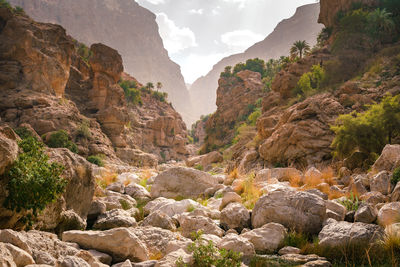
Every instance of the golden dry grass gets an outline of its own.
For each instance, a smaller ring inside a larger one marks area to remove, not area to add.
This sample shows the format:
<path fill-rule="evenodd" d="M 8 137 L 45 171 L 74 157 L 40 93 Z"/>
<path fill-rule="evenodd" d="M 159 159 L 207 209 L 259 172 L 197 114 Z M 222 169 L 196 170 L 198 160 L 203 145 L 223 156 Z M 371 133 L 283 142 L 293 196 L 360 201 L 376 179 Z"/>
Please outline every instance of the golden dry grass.
<path fill-rule="evenodd" d="M 335 178 L 335 174 L 334 170 L 330 167 L 326 167 L 320 171 L 322 175 L 306 175 L 306 174 L 302 177 L 294 174 L 289 177 L 289 182 L 292 187 L 299 188 L 299 190 L 317 189 L 326 194 L 327 194 L 329 199 L 335 199 L 343 196 L 344 194 L 339 191 L 331 189 L 331 186 L 337 185 Z"/>
<path fill-rule="evenodd" d="M 97 178 L 96 181 L 99 186 L 104 189 L 105 188 L 109 185 L 115 182 L 117 182 L 116 181 L 118 174 L 114 172 L 106 170 L 101 176 L 102 177 Z"/>
<path fill-rule="evenodd" d="M 253 209 L 255 204 L 262 194 L 262 192 L 259 187 L 256 186 L 254 182 L 255 176 L 254 174 L 250 174 L 244 179 L 240 180 L 240 181 L 237 187 L 237 188 L 241 190 L 236 190 L 234 191 L 240 195 L 241 195 L 242 201 L 243 201 L 243 205 L 248 209 Z"/>

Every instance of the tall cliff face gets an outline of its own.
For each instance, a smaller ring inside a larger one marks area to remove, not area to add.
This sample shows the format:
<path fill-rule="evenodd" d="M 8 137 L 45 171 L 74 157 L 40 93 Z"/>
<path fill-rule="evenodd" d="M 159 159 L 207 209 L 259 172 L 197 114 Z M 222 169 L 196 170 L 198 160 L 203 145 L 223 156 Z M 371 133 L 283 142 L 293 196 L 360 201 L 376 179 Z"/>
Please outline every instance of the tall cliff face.
<path fill-rule="evenodd" d="M 334 25 L 337 12 L 342 11 L 348 10 L 354 2 L 355 3 L 361 3 L 365 5 L 372 6 L 376 5 L 379 1 L 377 0 L 321 0 L 320 3 L 321 8 L 320 9 L 320 13 L 319 17 L 318 22 L 323 24 L 327 27 L 331 27 Z"/>
<path fill-rule="evenodd" d="M 216 89 L 218 86 L 218 81 L 220 74 L 226 66 L 232 66 L 240 62 L 244 62 L 248 59 L 257 57 L 266 60 L 279 58 L 280 56 L 289 54 L 289 50 L 294 41 L 299 40 L 305 40 L 311 45 L 316 44 L 316 38 L 323 26 L 317 23 L 319 11 L 319 4 L 312 4 L 299 7 L 294 16 L 279 23 L 273 32 L 264 40 L 252 46 L 243 53 L 233 55 L 223 59 L 215 65 L 211 71 L 205 76 L 200 78 L 194 82 L 190 89 L 190 93 L 195 111 L 197 116 L 213 113 L 216 109 Z"/>
<path fill-rule="evenodd" d="M 6 8 L 0 8 L 0 120 L 13 127 L 27 127 L 47 139 L 53 132 L 63 130 L 67 132 L 71 140 L 77 144 L 80 155 L 85 156 L 102 154 L 106 156 L 107 162 L 120 164 L 125 163 L 142 166 L 153 166 L 157 164 L 158 149 L 163 149 L 168 152 L 168 159 L 178 159 L 188 153 L 185 147 L 187 141 L 185 125 L 181 118 L 169 104 L 152 101 L 149 105 L 146 100 L 141 113 L 130 114 L 131 109 L 125 98 L 124 90 L 118 85 L 123 69 L 123 61 L 118 51 L 100 43 L 90 46 L 90 59 L 82 57 L 74 41 L 60 25 L 35 22 L 26 15 L 12 12 Z M 143 145 L 131 141 L 137 132 L 153 137 L 145 143 L 153 149 L 148 149 Z M 140 121 L 147 120 L 155 122 L 144 127 L 131 124 L 132 119 Z M 172 130 L 178 134 L 178 138 L 170 138 Z M 153 112 L 152 105 L 157 106 L 159 113 Z M 145 153 L 139 149 L 150 151 L 157 156 Z M 150 134 L 143 132 L 142 128 L 149 129 Z"/>
<path fill-rule="evenodd" d="M 52 0 L 9 0 L 11 4 L 23 7 L 26 13 L 36 20 L 58 24 L 62 25 L 68 33 L 81 42 L 89 45 L 100 42 L 118 50 L 123 59 L 125 71 L 135 77 L 143 83 L 148 82 L 162 82 L 164 91 L 168 93 L 169 99 L 185 119 L 189 117 L 191 108 L 189 96 L 179 65 L 170 60 L 162 42 L 155 19 L 155 15 L 132 0 L 94 0 L 74 1 Z"/>

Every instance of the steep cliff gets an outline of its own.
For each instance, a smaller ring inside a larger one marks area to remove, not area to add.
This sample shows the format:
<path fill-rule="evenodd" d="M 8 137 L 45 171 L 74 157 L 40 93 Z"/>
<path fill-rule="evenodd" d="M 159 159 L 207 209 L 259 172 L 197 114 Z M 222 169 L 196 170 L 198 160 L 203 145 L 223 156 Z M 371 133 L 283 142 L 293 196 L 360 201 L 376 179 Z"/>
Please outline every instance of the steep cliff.
<path fill-rule="evenodd" d="M 82 57 L 73 39 L 69 37 L 61 26 L 45 23 L 37 23 L 22 13 L 13 13 L 6 8 L 0 8 L 0 19 L 0 114 L 1 120 L 15 128 L 22 126 L 31 128 L 47 141 L 49 136 L 56 131 L 65 130 L 72 142 L 77 143 L 79 155 L 86 156 L 102 154 L 111 162 L 121 164 L 121 160 L 128 164 L 154 166 L 160 154 L 156 148 L 169 147 L 168 159 L 179 159 L 178 154 L 185 154 L 186 128 L 181 118 L 168 103 L 148 102 L 144 101 L 142 112 L 132 115 L 123 90 L 118 84 L 123 70 L 122 56 L 115 50 L 103 44 L 93 44 L 90 48 L 90 58 Z M 147 151 L 155 153 L 156 156 L 144 153 L 139 149 L 145 149 L 145 146 L 131 142 L 129 134 L 141 128 L 137 125 L 130 126 L 131 120 L 148 120 L 146 113 L 151 114 L 156 122 L 148 126 L 152 131 L 152 139 L 147 142 L 148 146 L 153 145 Z M 165 132 L 171 133 L 172 129 L 177 132 L 177 137 L 173 136 L 171 143 L 165 142 Z M 160 113 L 166 110 L 166 116 L 155 115 L 153 105 L 158 107 Z M 156 123 L 159 117 L 164 118 L 161 123 Z M 171 114 L 174 119 L 168 120 Z"/>
<path fill-rule="evenodd" d="M 163 86 L 162 90 L 169 94 L 169 99 L 185 119 L 189 116 L 191 107 L 188 92 L 179 66 L 170 60 L 162 42 L 155 19 L 155 15 L 132 0 L 117 0 L 113 1 L 107 0 L 66 1 L 58 0 L 39 0 L 35 1 L 25 0 L 10 0 L 11 4 L 23 7 L 26 13 L 36 20 L 59 24 L 66 28 L 67 32 L 79 41 L 88 45 L 101 42 L 118 50 L 123 59 L 125 70 L 143 83 L 150 82 L 162 82 Z"/>
<path fill-rule="evenodd" d="M 274 58 L 275 59 L 289 54 L 289 50 L 294 41 L 301 40 L 305 40 L 311 45 L 315 45 L 317 34 L 322 30 L 322 25 L 318 24 L 317 20 L 319 12 L 319 4 L 312 4 L 299 7 L 296 12 L 291 18 L 284 20 L 278 24 L 274 31 L 264 40 L 247 49 L 244 53 L 232 55 L 218 62 L 207 75 L 196 80 L 191 87 L 190 93 L 195 111 L 197 116 L 209 114 L 215 111 L 216 91 L 220 74 L 226 66 L 233 66 L 240 62 L 244 62 L 248 59 L 257 57 L 266 60 Z"/>

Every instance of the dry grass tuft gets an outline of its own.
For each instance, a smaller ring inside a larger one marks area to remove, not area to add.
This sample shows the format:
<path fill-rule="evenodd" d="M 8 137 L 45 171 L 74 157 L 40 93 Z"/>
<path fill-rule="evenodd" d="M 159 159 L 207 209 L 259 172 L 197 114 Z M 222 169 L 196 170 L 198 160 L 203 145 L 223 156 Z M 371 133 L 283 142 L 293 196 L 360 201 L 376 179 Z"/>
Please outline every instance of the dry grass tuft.
<path fill-rule="evenodd" d="M 255 204 L 262 194 L 262 191 L 254 184 L 255 174 L 250 174 L 243 180 L 242 185 L 242 191 L 241 195 L 243 203 L 244 206 L 248 209 L 253 209 Z"/>
<path fill-rule="evenodd" d="M 239 173 L 237 168 L 235 168 L 229 173 L 228 177 L 232 179 L 236 179 L 239 178 Z"/>
<path fill-rule="evenodd" d="M 96 179 L 97 184 L 102 188 L 104 189 L 109 185 L 115 182 L 116 182 L 118 174 L 114 172 L 110 171 L 105 171 L 102 175 L 102 176 Z"/>

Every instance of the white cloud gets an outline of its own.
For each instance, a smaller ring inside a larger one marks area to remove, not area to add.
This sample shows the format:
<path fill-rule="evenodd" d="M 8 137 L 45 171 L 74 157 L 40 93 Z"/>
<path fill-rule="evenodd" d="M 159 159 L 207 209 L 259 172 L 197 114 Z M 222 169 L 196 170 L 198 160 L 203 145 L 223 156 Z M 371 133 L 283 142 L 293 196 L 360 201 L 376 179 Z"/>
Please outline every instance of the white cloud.
<path fill-rule="evenodd" d="M 242 52 L 249 47 L 258 42 L 264 39 L 265 37 L 264 35 L 255 33 L 249 30 L 235 30 L 237 31 L 228 32 L 222 35 L 221 38 L 221 42 L 226 45 L 227 45 L 231 52 L 235 53 Z"/>
<path fill-rule="evenodd" d="M 235 3 L 236 5 L 236 2 L 239 6 L 239 8 L 244 8 L 247 1 L 248 0 L 222 0 L 225 2 L 231 3 Z"/>
<path fill-rule="evenodd" d="M 165 0 L 143 0 L 141 1 L 146 1 L 150 3 L 151 4 L 155 5 L 164 4 L 165 2 Z"/>
<path fill-rule="evenodd" d="M 165 47 L 171 55 L 172 54 L 177 53 L 188 48 L 197 46 L 195 35 L 192 30 L 186 27 L 179 28 L 172 20 L 171 21 L 165 13 L 157 13 L 157 22 L 159 26 L 159 30 Z"/>
<path fill-rule="evenodd" d="M 188 11 L 190 12 L 188 13 L 193 14 L 202 15 L 204 11 L 203 9 L 192 9 Z"/>

